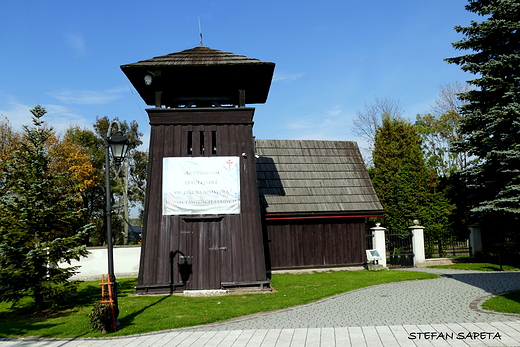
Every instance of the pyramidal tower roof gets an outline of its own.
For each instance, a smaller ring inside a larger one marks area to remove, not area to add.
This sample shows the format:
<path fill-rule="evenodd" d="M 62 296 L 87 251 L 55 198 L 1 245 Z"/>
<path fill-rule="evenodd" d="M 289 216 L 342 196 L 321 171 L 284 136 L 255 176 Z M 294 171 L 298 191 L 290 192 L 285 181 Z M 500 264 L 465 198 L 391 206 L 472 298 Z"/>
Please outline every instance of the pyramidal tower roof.
<path fill-rule="evenodd" d="M 140 66 L 153 67 L 178 66 L 203 66 L 226 65 L 265 65 L 263 64 L 274 65 L 274 63 L 266 62 L 257 59 L 209 48 L 205 46 L 197 46 L 197 47 L 178 52 L 155 57 L 151 59 L 140 61 L 133 64 L 123 65 L 122 68 L 136 67 Z"/>
<path fill-rule="evenodd" d="M 245 97 L 245 103 L 262 103 L 266 101 L 274 70 L 275 64 L 257 59 L 209 48 L 203 45 L 193 48 L 152 58 L 121 66 L 122 70 L 148 105 L 157 105 L 156 93 L 161 92 L 161 104 L 170 107 L 191 103 L 199 103 L 203 100 L 226 104 L 238 104 L 239 90 Z M 148 79 L 145 84 L 145 75 Z"/>

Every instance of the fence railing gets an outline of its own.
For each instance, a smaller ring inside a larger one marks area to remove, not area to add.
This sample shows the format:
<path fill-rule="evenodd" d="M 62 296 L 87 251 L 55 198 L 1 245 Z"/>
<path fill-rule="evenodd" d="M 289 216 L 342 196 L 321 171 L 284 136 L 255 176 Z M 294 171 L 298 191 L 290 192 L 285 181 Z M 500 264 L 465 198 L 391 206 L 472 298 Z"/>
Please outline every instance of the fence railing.
<path fill-rule="evenodd" d="M 367 230 L 366 235 L 366 248 L 367 250 L 375 248 L 373 246 L 373 232 L 371 230 Z"/>
<path fill-rule="evenodd" d="M 412 241 L 412 233 L 402 233 L 398 234 L 386 234 L 386 240 L 387 262 L 388 267 L 410 267 L 414 265 L 414 257 Z"/>
<path fill-rule="evenodd" d="M 444 258 L 467 257 L 471 257 L 471 249 L 469 245 L 469 240 L 463 240 L 451 239 L 447 239 L 439 240 L 433 240 L 425 241 L 425 252 L 426 258 Z"/>
<path fill-rule="evenodd" d="M 376 222 L 376 226 L 366 230 L 366 249 L 377 249 L 380 255 L 385 254 L 383 266 L 391 267 L 424 266 L 427 264 L 426 259 L 430 258 L 464 258 L 474 256 L 474 252 L 481 252 L 480 229 L 474 226 L 468 229 L 470 232 L 467 239 L 461 239 L 460 236 L 453 236 L 441 238 L 437 236 L 437 239 L 428 239 L 428 235 L 424 235 L 424 227 L 419 225 L 419 221 L 414 220 L 414 225 L 407 228 L 411 231 L 396 234 L 384 231 L 388 230 Z M 504 243 L 500 249 L 500 255 L 506 255 Z"/>

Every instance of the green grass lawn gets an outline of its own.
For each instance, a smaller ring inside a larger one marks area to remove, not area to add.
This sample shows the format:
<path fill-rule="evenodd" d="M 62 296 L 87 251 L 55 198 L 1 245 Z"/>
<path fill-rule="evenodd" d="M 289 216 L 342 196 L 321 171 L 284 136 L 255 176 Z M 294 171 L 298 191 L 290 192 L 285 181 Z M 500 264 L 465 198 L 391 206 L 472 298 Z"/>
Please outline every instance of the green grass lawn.
<path fill-rule="evenodd" d="M 484 302 L 481 306 L 485 309 L 491 310 L 499 312 L 520 314 L 520 291 L 515 291 L 510 293 L 494 297 Z"/>
<path fill-rule="evenodd" d="M 454 269 L 468 270 L 487 271 L 500 271 L 500 265 L 491 263 L 458 263 L 456 264 L 446 265 L 432 266 L 428 266 L 428 268 Z M 519 271 L 520 269 L 519 267 L 508 265 L 502 265 L 503 271 Z"/>
<path fill-rule="evenodd" d="M 308 274 L 278 274 L 273 276 L 272 281 L 273 293 L 228 295 L 216 297 L 186 297 L 177 295 L 163 296 L 132 296 L 137 279 L 119 279 L 122 286 L 119 290 L 120 328 L 114 333 L 104 335 L 91 331 L 88 316 L 95 302 L 100 300 L 100 290 L 99 281 L 83 282 L 79 288 L 78 295 L 68 300 L 66 309 L 58 311 L 51 311 L 35 314 L 30 311 L 31 300 L 27 299 L 14 308 L 9 304 L 0 302 L 0 337 L 92 337 L 129 335 L 210 323 L 259 312 L 270 311 L 313 302 L 326 297 L 377 284 L 401 281 L 436 278 L 436 275 L 418 272 L 381 270 L 383 271 L 339 271 Z"/>

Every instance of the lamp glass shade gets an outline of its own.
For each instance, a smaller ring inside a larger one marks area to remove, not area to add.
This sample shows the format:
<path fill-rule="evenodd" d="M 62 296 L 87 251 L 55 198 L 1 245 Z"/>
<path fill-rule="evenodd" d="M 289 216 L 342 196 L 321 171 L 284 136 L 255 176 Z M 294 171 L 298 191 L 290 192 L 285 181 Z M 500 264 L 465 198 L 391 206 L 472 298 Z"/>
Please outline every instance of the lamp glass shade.
<path fill-rule="evenodd" d="M 121 163 L 125 156 L 131 142 L 119 132 L 107 139 L 108 144 L 109 144 L 111 149 L 112 155 L 117 164 Z"/>
<path fill-rule="evenodd" d="M 111 144 L 111 149 L 113 157 L 117 159 L 121 159 L 124 158 L 126 151 L 127 147 L 126 144 L 122 144 L 116 143 L 118 144 Z"/>

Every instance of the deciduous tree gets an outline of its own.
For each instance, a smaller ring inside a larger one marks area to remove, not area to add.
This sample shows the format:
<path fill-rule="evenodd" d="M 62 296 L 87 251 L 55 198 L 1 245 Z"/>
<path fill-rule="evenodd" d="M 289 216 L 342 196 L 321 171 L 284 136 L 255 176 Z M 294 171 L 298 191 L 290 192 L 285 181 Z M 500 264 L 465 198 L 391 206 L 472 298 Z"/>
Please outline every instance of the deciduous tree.
<path fill-rule="evenodd" d="M 0 199 L 6 191 L 6 179 L 5 175 L 7 168 L 8 159 L 11 155 L 15 149 L 18 141 L 19 135 L 10 125 L 7 119 L 2 117 L 0 120 Z"/>
<path fill-rule="evenodd" d="M 463 103 L 458 94 L 471 90 L 469 86 L 458 83 L 454 83 L 441 86 L 439 96 L 432 108 L 432 112 L 427 114 L 417 115 L 415 124 L 423 140 L 423 148 L 427 165 L 434 169 L 440 177 L 446 177 L 457 170 L 461 170 L 467 167 L 470 159 L 467 153 L 463 151 L 459 151 L 455 154 L 452 150 L 453 144 L 462 140 L 463 136 L 460 132 L 460 124 L 462 116 L 460 113 L 460 109 Z"/>
<path fill-rule="evenodd" d="M 119 121 L 122 131 L 132 144 L 124 164 L 125 166 L 119 170 L 111 170 L 112 184 L 112 193 L 114 197 L 114 209 L 120 211 L 116 214 L 124 218 L 114 218 L 112 227 L 115 238 L 115 242 L 120 244 L 128 242 L 127 231 L 129 221 L 128 212 L 124 210 L 126 198 L 128 206 L 133 207 L 137 205 L 144 206 L 144 190 L 146 183 L 147 154 L 136 149 L 142 143 L 141 138 L 143 134 L 139 130 L 137 122 L 133 121 L 129 123 L 123 121 Z M 97 118 L 94 127 L 98 137 L 104 139 L 106 135 L 111 122 L 106 116 L 101 118 Z M 125 176 L 128 175 L 126 179 L 129 184 L 125 184 Z M 124 230 L 126 225 L 126 233 Z"/>
<path fill-rule="evenodd" d="M 365 103 L 364 109 L 356 112 L 357 117 L 354 121 L 354 126 L 352 129 L 354 135 L 358 136 L 364 140 L 369 148 L 365 149 L 365 159 L 369 165 L 371 161 L 370 155 L 374 147 L 374 140 L 377 129 L 381 126 L 382 116 L 387 114 L 391 117 L 401 117 L 404 112 L 398 100 L 396 100 L 389 98 L 380 98 L 376 97 L 374 103 Z"/>
<path fill-rule="evenodd" d="M 82 148 L 82 152 L 86 154 L 94 170 L 94 185 L 83 191 L 82 196 L 83 201 L 82 205 L 85 211 L 85 219 L 94 226 L 89 234 L 88 246 L 99 246 L 104 244 L 106 237 L 106 232 L 104 229 L 105 193 L 104 186 L 105 186 L 104 163 L 104 147 L 103 142 L 92 130 L 86 129 L 82 129 L 76 126 L 72 126 L 65 131 L 63 141 L 69 142 L 78 147 Z"/>

